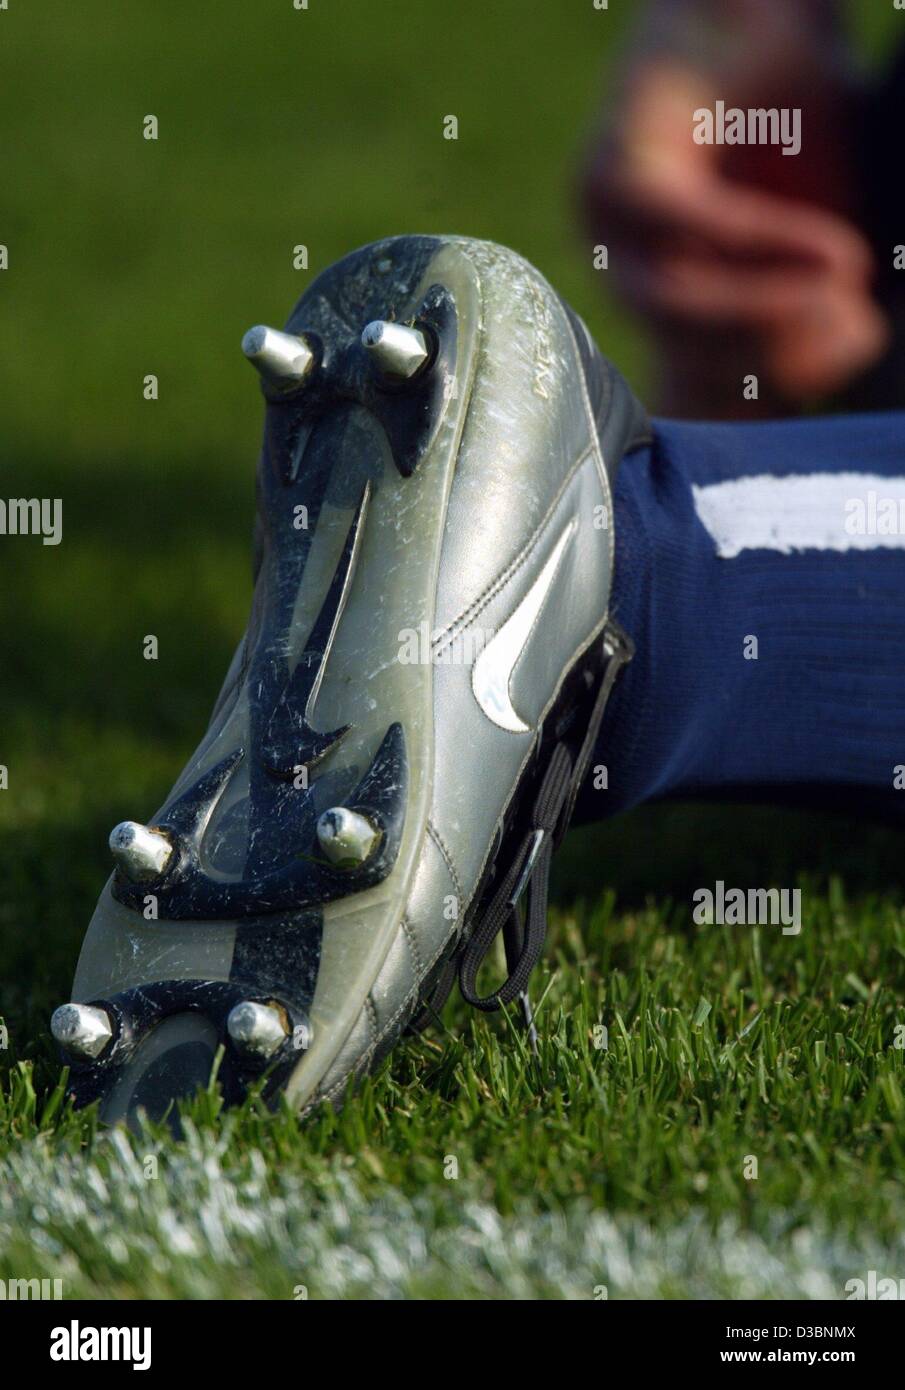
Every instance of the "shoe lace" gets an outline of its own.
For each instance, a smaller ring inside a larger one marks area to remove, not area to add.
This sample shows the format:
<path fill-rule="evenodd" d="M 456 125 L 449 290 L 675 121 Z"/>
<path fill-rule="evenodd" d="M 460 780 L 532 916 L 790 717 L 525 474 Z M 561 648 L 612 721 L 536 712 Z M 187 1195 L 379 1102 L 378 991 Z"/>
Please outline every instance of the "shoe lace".
<path fill-rule="evenodd" d="M 529 824 L 510 863 L 461 953 L 458 970 L 460 990 L 467 1003 L 484 1012 L 497 1011 L 518 997 L 532 1046 L 536 1049 L 536 1031 L 526 985 L 542 953 L 546 936 L 550 870 L 554 853 L 566 831 L 596 743 L 606 706 L 616 677 L 634 652 L 629 638 L 612 622 L 604 638 L 606 665 L 577 755 L 564 738 L 553 746 L 533 804 Z M 477 974 L 501 931 L 503 935 L 508 975 L 502 985 L 483 997 L 477 993 Z M 519 912 L 522 898 L 525 902 L 524 916 Z"/>

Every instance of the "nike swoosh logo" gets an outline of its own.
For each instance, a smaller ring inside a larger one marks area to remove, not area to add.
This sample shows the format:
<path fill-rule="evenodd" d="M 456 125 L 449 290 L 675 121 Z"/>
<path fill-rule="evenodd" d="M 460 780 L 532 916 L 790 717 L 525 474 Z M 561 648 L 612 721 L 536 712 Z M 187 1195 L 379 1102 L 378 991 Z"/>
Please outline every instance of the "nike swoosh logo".
<path fill-rule="evenodd" d="M 296 766 L 311 766 L 320 760 L 350 730 L 348 725 L 323 733 L 316 731 L 310 722 L 340 621 L 346 605 L 356 567 L 370 495 L 370 481 L 365 486 L 345 541 L 342 553 L 322 605 L 292 675 L 287 677 L 283 689 L 273 697 L 273 707 L 261 736 L 260 755 L 265 766 L 277 776 L 288 777 Z M 279 662 L 276 669 L 281 675 L 285 663 Z M 283 639 L 283 645 L 289 644 L 287 633 Z"/>
<path fill-rule="evenodd" d="M 511 701 L 509 687 L 513 672 L 548 594 L 563 555 L 578 526 L 573 518 L 562 532 L 541 572 L 515 610 L 478 655 L 472 669 L 472 688 L 477 702 L 487 717 L 500 728 L 515 733 L 529 732 L 531 727 L 520 718 Z"/>

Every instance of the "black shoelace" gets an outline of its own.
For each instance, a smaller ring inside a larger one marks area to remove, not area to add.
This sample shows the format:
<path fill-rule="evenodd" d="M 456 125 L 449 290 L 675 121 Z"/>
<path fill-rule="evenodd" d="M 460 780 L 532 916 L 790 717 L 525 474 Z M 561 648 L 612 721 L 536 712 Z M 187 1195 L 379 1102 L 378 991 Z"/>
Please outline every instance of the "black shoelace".
<path fill-rule="evenodd" d="M 565 739 L 555 744 L 535 798 L 529 826 L 508 870 L 503 876 L 462 953 L 459 963 L 459 985 L 466 1002 L 485 1012 L 497 1011 L 519 997 L 532 1046 L 536 1047 L 536 1033 L 526 985 L 542 953 L 546 935 L 549 881 L 553 854 L 567 828 L 596 743 L 605 708 L 618 672 L 633 654 L 630 640 L 613 625 L 607 639 L 609 657 L 579 751 L 574 757 Z M 476 993 L 477 974 L 501 930 L 503 935 L 508 975 L 503 984 L 486 996 Z M 526 904 L 523 921 L 518 907 L 524 896 Z"/>

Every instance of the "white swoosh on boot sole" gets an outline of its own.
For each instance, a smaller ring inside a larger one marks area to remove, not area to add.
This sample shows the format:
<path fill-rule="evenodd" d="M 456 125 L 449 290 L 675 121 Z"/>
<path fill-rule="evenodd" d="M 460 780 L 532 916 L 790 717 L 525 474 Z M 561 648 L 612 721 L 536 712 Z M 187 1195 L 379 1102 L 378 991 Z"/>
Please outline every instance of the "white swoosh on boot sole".
<path fill-rule="evenodd" d="M 472 688 L 477 702 L 487 717 L 500 728 L 515 733 L 530 732 L 530 726 L 522 720 L 514 708 L 509 693 L 510 680 L 552 584 L 564 552 L 573 537 L 577 524 L 573 518 L 566 526 L 539 575 L 512 614 L 498 630 L 476 658 L 472 671 Z"/>

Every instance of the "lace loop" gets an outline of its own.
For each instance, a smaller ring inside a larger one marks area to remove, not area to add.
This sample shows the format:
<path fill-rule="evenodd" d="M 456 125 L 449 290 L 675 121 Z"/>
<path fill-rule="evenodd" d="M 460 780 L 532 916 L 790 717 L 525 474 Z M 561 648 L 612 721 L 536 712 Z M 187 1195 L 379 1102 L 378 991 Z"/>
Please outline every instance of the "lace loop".
<path fill-rule="evenodd" d="M 550 874 L 553 852 L 566 831 L 580 786 L 584 780 L 611 689 L 619 670 L 632 655 L 631 643 L 612 625 L 605 649 L 609 658 L 579 750 L 574 758 L 565 739 L 555 743 L 533 806 L 530 825 L 478 923 L 462 951 L 459 964 L 459 982 L 462 995 L 469 1004 L 484 1012 L 497 1011 L 521 995 L 526 1021 L 533 1040 L 533 1024 L 525 987 L 542 953 L 545 940 Z M 499 988 L 484 997 L 476 993 L 477 974 L 501 930 L 506 953 L 508 977 Z M 523 922 L 519 917 L 518 905 L 523 896 L 527 902 Z"/>
<path fill-rule="evenodd" d="M 499 885 L 479 925 L 466 945 L 461 959 L 459 977 L 461 992 L 468 1003 L 483 1011 L 494 1011 L 521 995 L 542 952 L 546 933 L 546 917 L 550 866 L 552 860 L 554 833 L 571 788 L 572 760 L 566 744 L 560 742 L 555 748 L 533 807 L 531 824 L 509 869 Z M 476 994 L 477 973 L 501 929 L 505 934 L 509 974 L 500 989 L 484 997 Z M 517 904 L 523 892 L 527 892 L 527 907 L 523 931 L 518 919 Z"/>

